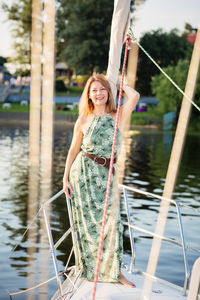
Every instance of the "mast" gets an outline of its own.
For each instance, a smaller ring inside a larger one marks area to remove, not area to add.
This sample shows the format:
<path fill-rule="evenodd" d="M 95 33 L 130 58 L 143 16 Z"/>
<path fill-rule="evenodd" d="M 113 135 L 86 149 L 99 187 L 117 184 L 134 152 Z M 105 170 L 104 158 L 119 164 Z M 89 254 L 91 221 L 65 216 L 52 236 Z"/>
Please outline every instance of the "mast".
<path fill-rule="evenodd" d="M 29 172 L 29 185 L 28 216 L 31 220 L 33 215 L 36 215 L 38 205 L 39 193 L 43 202 L 51 197 L 52 156 L 53 148 L 53 112 L 54 90 L 54 78 L 55 32 L 55 0 L 49 0 L 45 1 L 37 0 L 33 0 L 32 7 L 32 34 L 31 57 L 31 90 L 30 95 L 29 146 L 30 151 L 29 156 L 30 167 Z M 42 261 L 40 265 L 42 276 L 47 277 L 47 268 L 49 255 L 46 253 L 50 251 L 44 247 L 41 250 Z M 45 243 L 46 237 L 42 234 L 41 241 Z M 41 176 L 41 185 L 39 190 L 39 175 Z M 44 222 L 41 222 L 41 228 L 44 229 Z M 31 232 L 33 236 L 36 236 L 35 232 Z M 42 293 L 39 298 L 44 297 Z M 42 114 L 41 111 L 41 102 L 42 104 Z M 41 170 L 41 173 L 39 174 L 39 169 Z M 45 292 L 44 287 L 42 292 Z"/>
<path fill-rule="evenodd" d="M 39 196 L 39 173 L 40 139 L 40 112 L 41 104 L 40 106 L 41 98 L 41 66 L 42 44 L 42 0 L 32 0 L 32 28 L 31 51 L 31 72 L 30 95 L 30 102 L 29 125 L 29 168 L 28 191 L 28 195 L 27 216 L 29 223 L 37 213 L 38 205 L 37 201 Z M 28 269 L 27 286 L 31 287 L 35 284 L 35 280 L 36 268 L 32 260 L 31 261 L 32 257 L 36 251 L 36 247 L 37 227 L 31 226 L 28 232 L 28 240 L 30 244 L 28 247 L 28 256 L 30 260 L 28 264 Z M 34 293 L 31 296 L 33 300 L 35 299 Z"/>
<path fill-rule="evenodd" d="M 44 2 L 44 14 L 43 37 L 43 71 L 42 94 L 42 113 L 41 136 L 41 198 L 43 203 L 51 197 L 52 190 L 52 167 L 53 145 L 53 119 L 54 85 L 54 76 L 55 54 L 55 0 L 49 0 Z M 42 231 L 41 239 L 42 249 L 40 249 L 41 261 L 40 267 L 41 281 L 47 280 L 48 276 L 48 264 L 50 256 L 48 244 L 48 238 L 46 234 L 45 225 L 44 219 L 42 217 L 41 227 Z M 39 299 L 45 299 L 44 293 L 47 286 L 40 289 L 41 294 Z M 47 219 L 50 219 L 50 208 L 46 210 L 46 214 Z M 46 290 L 46 299 L 48 299 L 48 294 Z M 46 247 L 43 245 L 47 245 Z"/>
<path fill-rule="evenodd" d="M 127 75 L 126 82 L 130 87 L 135 88 L 136 81 L 137 71 L 138 58 L 139 48 L 137 43 L 133 41 L 131 44 L 131 47 L 129 51 L 128 65 L 127 68 Z"/>
<path fill-rule="evenodd" d="M 41 138 L 41 174 L 43 175 L 45 171 L 47 176 L 51 171 L 52 160 L 53 128 L 53 116 L 54 94 L 54 76 L 55 54 L 55 0 L 49 0 L 44 2 L 44 11 L 45 15 L 44 19 L 43 50 L 43 71 L 42 94 L 42 115 Z M 49 199 L 51 195 L 48 195 L 47 199 Z M 45 181 L 48 179 L 46 177 Z"/>
<path fill-rule="evenodd" d="M 165 186 L 164 185 L 163 197 L 168 198 L 172 198 L 173 193 L 175 186 L 179 167 L 182 155 L 184 144 L 191 111 L 192 104 L 184 95 L 183 99 L 178 121 L 173 145 L 170 159 L 167 172 Z M 186 84 L 185 89 L 185 94 L 189 96 L 192 100 L 195 92 L 196 83 L 199 69 L 200 59 L 200 28 L 197 32 L 197 35 L 194 47 L 190 65 Z M 149 258 L 147 269 L 147 273 L 151 275 L 155 275 L 160 250 L 162 241 L 160 239 L 154 238 Z M 161 201 L 160 209 L 155 232 L 159 235 L 163 235 L 164 232 L 168 214 L 169 203 L 166 201 Z M 142 299 L 148 299 L 151 292 L 152 285 L 152 281 L 146 277 L 145 280 L 143 290 Z"/>
<path fill-rule="evenodd" d="M 122 131 L 122 137 L 123 135 L 122 141 L 120 153 L 119 152 L 117 167 L 119 179 L 119 183 L 122 184 L 124 175 L 125 165 L 126 158 L 130 151 L 131 139 L 131 133 L 130 129 L 131 119 L 131 115 L 130 118 L 127 118 L 126 122 Z M 136 42 L 131 42 L 129 52 L 128 62 L 127 65 L 126 84 L 131 87 L 135 88 L 137 72 L 138 56 L 139 48 Z"/>

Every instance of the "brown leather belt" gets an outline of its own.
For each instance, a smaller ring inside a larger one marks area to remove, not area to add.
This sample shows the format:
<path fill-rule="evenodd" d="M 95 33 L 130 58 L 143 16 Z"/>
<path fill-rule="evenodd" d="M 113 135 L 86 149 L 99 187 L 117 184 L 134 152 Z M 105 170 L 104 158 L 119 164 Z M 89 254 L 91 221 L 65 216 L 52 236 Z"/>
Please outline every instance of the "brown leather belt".
<path fill-rule="evenodd" d="M 82 150 L 83 155 L 84 155 L 89 158 L 93 160 L 96 163 L 107 168 L 108 169 L 109 169 L 110 163 L 110 158 L 106 158 L 101 156 L 97 156 L 94 154 L 85 152 Z M 114 167 L 113 166 L 113 176 L 115 171 Z M 116 156 L 114 159 L 114 164 L 116 161 Z"/>

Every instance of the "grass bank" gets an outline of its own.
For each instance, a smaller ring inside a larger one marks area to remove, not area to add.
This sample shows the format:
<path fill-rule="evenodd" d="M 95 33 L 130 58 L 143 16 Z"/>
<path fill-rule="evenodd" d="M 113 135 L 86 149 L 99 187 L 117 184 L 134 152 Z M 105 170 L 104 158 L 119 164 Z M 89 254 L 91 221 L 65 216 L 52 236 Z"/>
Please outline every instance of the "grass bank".
<path fill-rule="evenodd" d="M 149 107 L 147 112 L 135 112 L 132 114 L 131 121 L 131 125 L 155 125 L 160 126 L 162 122 L 162 115 L 153 108 Z M 23 113 L 29 113 L 29 105 L 25 106 L 22 106 L 18 103 L 12 103 L 10 108 L 3 108 L 1 103 L 0 106 L 0 112 Z M 71 115 L 73 116 L 78 114 L 78 109 L 76 106 L 74 109 L 70 110 L 63 110 L 66 106 L 66 104 L 56 104 L 54 108 L 54 113 L 57 114 L 67 115 Z"/>
<path fill-rule="evenodd" d="M 154 107 L 148 106 L 148 110 L 145 112 L 134 112 L 132 115 L 131 120 L 131 124 L 134 125 L 152 125 L 161 126 L 162 122 L 162 115 L 158 112 L 156 107 Z M 80 97 L 83 91 L 84 87 L 82 86 L 67 86 L 67 90 L 64 92 L 60 92 L 56 91 L 55 96 L 59 97 L 72 96 L 76 96 Z M 25 113 L 29 113 L 29 105 L 27 106 L 21 106 L 20 103 L 11 103 L 11 107 L 6 109 L 2 108 L 2 104 L 0 104 L 0 112 L 8 112 L 21 113 L 19 112 Z M 71 115 L 73 116 L 78 114 L 78 110 L 76 106 L 73 110 L 65 110 L 66 104 L 59 104 L 57 103 L 54 108 L 54 113 L 57 114 L 67 115 Z M 23 93 L 24 94 L 28 94 L 29 92 L 28 90 Z"/>
<path fill-rule="evenodd" d="M 161 113 L 157 111 L 156 107 L 148 107 L 148 110 L 145 112 L 134 112 L 132 115 L 131 120 L 131 124 L 134 125 L 157 125 L 159 128 L 162 124 L 162 115 Z"/>

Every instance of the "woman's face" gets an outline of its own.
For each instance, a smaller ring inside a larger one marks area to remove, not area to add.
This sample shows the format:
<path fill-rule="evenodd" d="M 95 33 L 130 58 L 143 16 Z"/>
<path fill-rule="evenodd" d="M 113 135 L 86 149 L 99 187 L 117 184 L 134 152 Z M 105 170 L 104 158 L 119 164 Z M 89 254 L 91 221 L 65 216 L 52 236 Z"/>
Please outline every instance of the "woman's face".
<path fill-rule="evenodd" d="M 108 98 L 108 93 L 105 87 L 98 81 L 95 81 L 91 84 L 90 88 L 89 97 L 92 101 L 95 107 L 97 105 L 101 105 L 105 106 L 107 102 Z"/>

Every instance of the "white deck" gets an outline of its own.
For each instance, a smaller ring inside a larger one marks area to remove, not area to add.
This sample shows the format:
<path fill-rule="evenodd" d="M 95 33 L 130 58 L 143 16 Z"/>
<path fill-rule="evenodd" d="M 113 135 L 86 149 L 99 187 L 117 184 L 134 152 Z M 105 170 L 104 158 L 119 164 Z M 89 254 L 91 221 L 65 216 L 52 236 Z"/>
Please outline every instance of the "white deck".
<path fill-rule="evenodd" d="M 95 298 L 97 300 L 101 299 L 102 300 L 140 300 L 144 279 L 143 275 L 135 274 L 130 274 L 125 271 L 123 271 L 127 279 L 135 283 L 136 287 L 134 288 L 130 288 L 118 283 L 114 284 L 115 283 L 98 283 Z M 149 299 L 161 299 L 170 300 L 181 299 L 181 300 L 188 299 L 183 294 L 182 288 L 174 285 L 169 286 L 169 283 L 164 284 L 157 281 L 153 282 L 152 291 L 151 295 Z M 64 299 L 69 300 L 69 299 L 74 300 L 90 300 L 92 296 L 93 282 L 85 281 L 87 280 L 78 279 L 76 283 L 76 287 L 78 288 L 78 292 L 74 289 L 69 293 L 65 294 L 65 292 L 69 286 L 69 283 L 65 282 L 65 286 L 64 291 L 65 296 Z M 52 300 L 58 298 L 58 293 L 52 299 Z"/>
<path fill-rule="evenodd" d="M 144 275 L 140 273 L 131 274 L 124 270 L 123 271 L 125 277 L 137 286 L 134 288 L 130 288 L 118 283 L 98 283 L 95 298 L 95 300 L 103 299 L 104 300 L 140 300 L 143 293 Z M 199 263 L 193 276 L 190 276 L 194 279 L 190 281 L 189 292 L 187 290 L 188 297 L 184 295 L 183 288 L 166 281 L 157 278 L 153 279 L 152 290 L 151 295 L 146 295 L 145 300 L 155 300 L 159 299 L 168 300 L 193 300 L 200 299 L 198 295 L 200 275 Z M 75 281 L 75 288 L 67 278 L 62 285 L 62 293 L 57 292 L 52 298 L 52 300 L 60 299 L 64 300 L 91 300 L 94 283 L 80 279 L 75 280 L 75 277 L 70 277 L 72 281 Z M 56 249 L 70 233 L 72 236 L 73 244 L 77 243 L 75 237 L 73 230 L 73 222 L 69 198 L 66 198 L 70 223 L 70 227 L 55 244 L 52 237 L 50 227 L 46 218 L 46 223 L 49 240 L 52 251 L 52 255 L 54 263 L 58 285 L 61 286 L 61 278 L 57 266 Z M 176 206 L 180 234 L 181 236 L 181 243 L 172 239 L 163 236 L 158 238 L 166 239 L 165 240 L 181 247 L 183 251 L 184 264 L 185 270 L 185 277 L 184 286 L 187 286 L 190 273 L 189 270 L 184 236 L 183 231 L 180 211 L 177 203 L 173 200 L 162 198 Z M 133 188 L 122 186 L 124 194 L 125 204 L 127 207 L 127 217 L 130 234 L 130 241 L 132 252 L 132 258 L 131 263 L 133 263 L 133 258 L 135 258 L 134 247 L 134 240 L 132 234 L 131 236 L 132 229 L 147 233 L 153 237 L 157 235 L 147 230 L 132 225 L 130 221 L 130 216 L 128 206 L 128 199 L 126 194 L 126 190 L 137 192 L 153 197 L 160 198 L 162 197 L 142 191 Z M 72 275 L 75 269 L 74 267 L 68 267 L 69 261 L 74 250 L 76 262 L 76 247 L 72 247 L 71 253 L 67 261 L 65 269 L 68 270 Z M 47 205 L 59 197 L 64 192 L 62 190 L 46 202 Z M 44 213 L 44 217 L 46 216 L 45 205 L 43 208 Z M 198 252 L 200 251 L 198 249 L 190 248 Z"/>

